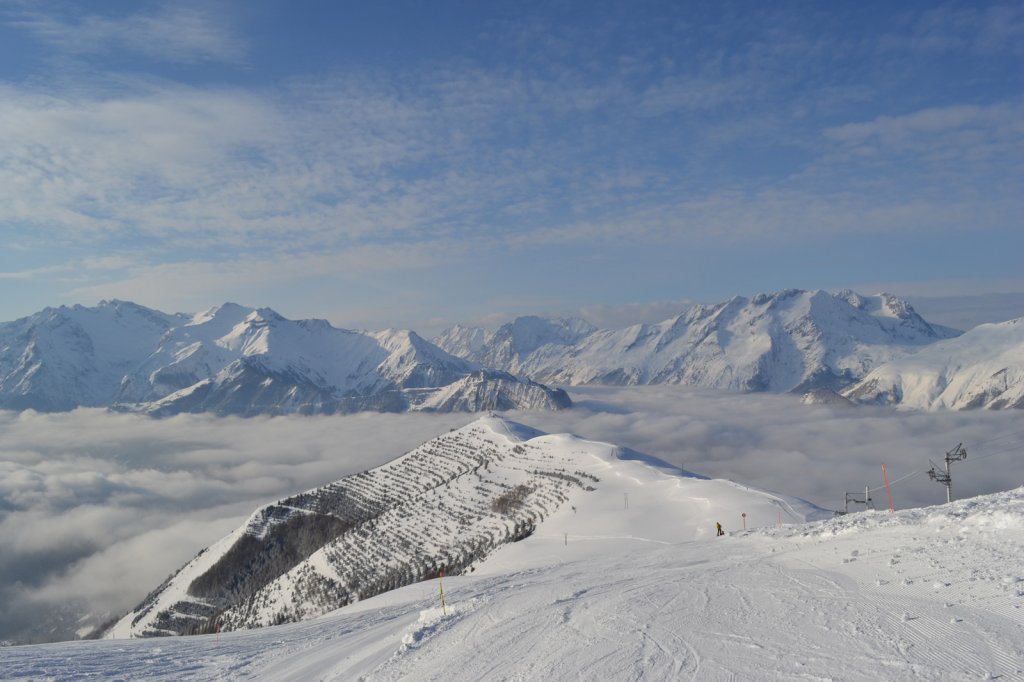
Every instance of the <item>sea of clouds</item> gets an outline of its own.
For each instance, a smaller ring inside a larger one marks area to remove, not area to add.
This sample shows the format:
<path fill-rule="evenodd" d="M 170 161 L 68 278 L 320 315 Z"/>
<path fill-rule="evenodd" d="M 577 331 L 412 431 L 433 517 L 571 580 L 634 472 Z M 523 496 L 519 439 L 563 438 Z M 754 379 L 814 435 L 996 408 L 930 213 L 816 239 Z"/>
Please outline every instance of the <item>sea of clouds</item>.
<path fill-rule="evenodd" d="M 429 439 L 477 418 L 466 414 L 366 414 L 324 417 L 224 418 L 185 414 L 163 420 L 82 409 L 58 414 L 0 412 L 0 640 L 22 642 L 73 638 L 99 619 L 123 613 L 201 549 L 236 527 L 259 505 L 386 462 Z M 576 408 L 560 412 L 515 412 L 504 415 L 547 432 L 564 432 L 630 447 L 691 471 L 805 498 L 823 507 L 842 509 L 845 493 L 882 486 L 881 463 L 886 463 L 897 508 L 943 503 L 946 491 L 925 475 L 930 459 L 940 463 L 944 453 L 962 441 L 968 449 L 968 460 L 954 465 L 954 493 L 960 498 L 1024 485 L 1024 431 L 1017 412 L 912 413 L 870 408 L 805 407 L 793 396 L 728 394 L 661 386 L 629 388 L 573 388 Z M 888 507 L 884 489 L 872 493 L 876 508 Z"/>

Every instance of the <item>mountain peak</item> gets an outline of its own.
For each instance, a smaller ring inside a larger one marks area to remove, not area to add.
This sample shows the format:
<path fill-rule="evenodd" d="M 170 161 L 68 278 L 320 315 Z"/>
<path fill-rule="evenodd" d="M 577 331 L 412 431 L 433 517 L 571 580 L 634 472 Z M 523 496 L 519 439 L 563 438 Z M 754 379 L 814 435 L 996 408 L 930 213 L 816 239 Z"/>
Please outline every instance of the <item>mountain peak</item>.
<path fill-rule="evenodd" d="M 196 326 L 210 322 L 214 320 L 223 320 L 229 317 L 238 320 L 244 319 L 253 309 L 231 302 L 224 302 L 226 303 L 202 311 L 193 315 L 189 325 Z"/>
<path fill-rule="evenodd" d="M 503 417 L 494 412 L 489 413 L 473 422 L 466 428 L 476 425 L 484 427 L 496 434 L 514 442 L 523 442 L 547 435 L 541 431 Z"/>

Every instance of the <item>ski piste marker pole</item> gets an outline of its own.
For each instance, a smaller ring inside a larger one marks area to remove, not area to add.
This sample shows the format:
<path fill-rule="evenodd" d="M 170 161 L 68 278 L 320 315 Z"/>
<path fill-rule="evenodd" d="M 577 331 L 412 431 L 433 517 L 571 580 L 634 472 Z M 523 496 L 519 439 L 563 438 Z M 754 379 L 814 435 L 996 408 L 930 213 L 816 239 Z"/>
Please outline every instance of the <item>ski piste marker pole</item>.
<path fill-rule="evenodd" d="M 882 462 L 881 466 L 887 492 L 890 509 L 890 513 L 894 513 L 894 509 L 892 499 L 891 491 L 886 471 L 885 464 Z"/>

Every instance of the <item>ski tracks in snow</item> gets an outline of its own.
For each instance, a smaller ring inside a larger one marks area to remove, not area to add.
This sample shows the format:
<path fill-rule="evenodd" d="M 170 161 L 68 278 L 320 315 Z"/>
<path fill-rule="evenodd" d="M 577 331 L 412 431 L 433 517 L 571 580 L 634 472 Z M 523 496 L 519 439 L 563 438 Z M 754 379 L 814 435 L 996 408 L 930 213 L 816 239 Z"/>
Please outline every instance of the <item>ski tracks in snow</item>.
<path fill-rule="evenodd" d="M 315 620 L 263 630 L 167 640 L 88 642 L 0 650 L 1 677 L 16 679 L 73 679 L 92 675 L 106 679 L 411 680 L 843 680 L 1024 680 L 1024 551 L 1019 527 L 990 530 L 947 519 L 947 513 L 933 512 L 936 520 L 897 522 L 887 516 L 872 516 L 664 546 L 642 543 L 624 550 L 617 540 L 584 559 L 495 574 L 445 578 L 449 614 L 439 612 L 434 581 L 412 585 Z M 985 523 L 1010 523 L 994 516 Z"/>

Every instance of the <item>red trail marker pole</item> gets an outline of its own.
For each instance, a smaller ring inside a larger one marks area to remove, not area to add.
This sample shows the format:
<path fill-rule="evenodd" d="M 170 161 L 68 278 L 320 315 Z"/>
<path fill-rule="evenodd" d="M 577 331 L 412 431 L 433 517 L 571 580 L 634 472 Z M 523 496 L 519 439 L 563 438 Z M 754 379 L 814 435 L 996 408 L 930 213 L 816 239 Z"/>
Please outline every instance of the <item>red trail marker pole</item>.
<path fill-rule="evenodd" d="M 880 466 L 882 467 L 883 477 L 885 484 L 887 492 L 890 509 L 890 513 L 894 513 L 894 509 L 892 499 L 891 491 L 888 480 L 886 470 L 884 463 Z"/>
<path fill-rule="evenodd" d="M 743 529 L 746 530 L 746 516 L 747 516 L 746 512 L 744 512 L 740 515 L 742 516 L 743 524 Z"/>

